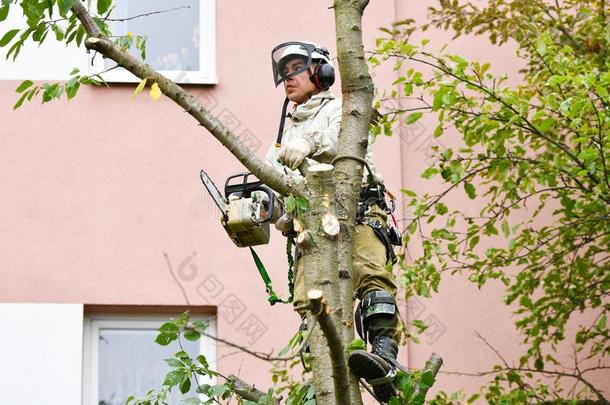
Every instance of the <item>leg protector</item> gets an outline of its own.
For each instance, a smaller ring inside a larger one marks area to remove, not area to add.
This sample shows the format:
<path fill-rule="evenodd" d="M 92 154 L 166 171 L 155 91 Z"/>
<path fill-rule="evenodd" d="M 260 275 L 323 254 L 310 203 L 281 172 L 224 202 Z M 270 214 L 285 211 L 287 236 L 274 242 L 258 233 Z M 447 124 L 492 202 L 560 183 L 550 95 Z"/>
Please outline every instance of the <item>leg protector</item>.
<path fill-rule="evenodd" d="M 365 342 L 371 342 L 375 336 L 370 336 L 380 334 L 378 330 L 370 330 L 372 326 L 376 326 L 386 320 L 390 320 L 394 326 L 397 315 L 397 308 L 395 298 L 387 292 L 382 290 L 375 290 L 364 295 L 357 308 L 355 314 L 355 323 L 358 334 Z"/>

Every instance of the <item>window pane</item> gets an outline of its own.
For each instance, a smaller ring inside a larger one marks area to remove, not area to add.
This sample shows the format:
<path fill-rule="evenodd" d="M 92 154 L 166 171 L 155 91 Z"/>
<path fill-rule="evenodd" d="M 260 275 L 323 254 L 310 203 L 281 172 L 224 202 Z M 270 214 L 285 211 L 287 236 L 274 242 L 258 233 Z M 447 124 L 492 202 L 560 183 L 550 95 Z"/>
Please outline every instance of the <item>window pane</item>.
<path fill-rule="evenodd" d="M 148 390 L 160 388 L 166 374 L 171 368 L 162 360 L 173 357 L 174 353 L 180 350 L 179 346 L 174 342 L 167 346 L 161 346 L 153 342 L 157 335 L 157 330 L 129 329 L 99 329 L 99 405 L 123 405 L 126 399 L 131 395 L 138 397 L 143 396 Z M 183 349 L 195 358 L 200 352 L 198 342 L 182 341 Z M 183 397 L 175 388 L 170 398 L 169 404 L 179 404 L 178 398 Z M 195 396 L 195 387 L 193 386 L 188 396 Z"/>
<path fill-rule="evenodd" d="M 113 18 L 127 18 L 143 14 L 186 6 L 190 7 L 137 18 L 123 22 L 118 22 L 112 27 L 113 35 L 124 35 L 131 31 L 135 35 L 144 35 L 148 36 L 146 48 L 146 63 L 158 70 L 173 70 L 196 71 L 200 70 L 199 51 L 199 0 L 183 0 L 179 2 L 172 0 L 119 0 L 117 4 L 117 11 L 112 14 Z M 130 53 L 139 58 L 140 52 L 135 49 L 135 39 Z M 106 61 L 106 68 L 114 66 L 114 62 Z"/>

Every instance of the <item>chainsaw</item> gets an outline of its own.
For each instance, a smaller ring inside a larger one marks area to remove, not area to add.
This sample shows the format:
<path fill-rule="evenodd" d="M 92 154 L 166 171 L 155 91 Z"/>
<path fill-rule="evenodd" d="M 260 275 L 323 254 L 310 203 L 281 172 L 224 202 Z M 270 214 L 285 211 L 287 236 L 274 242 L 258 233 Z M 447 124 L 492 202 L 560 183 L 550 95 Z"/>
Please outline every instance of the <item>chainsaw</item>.
<path fill-rule="evenodd" d="M 267 187 L 259 180 L 249 181 L 254 175 L 248 172 L 232 175 L 226 181 L 224 187 L 224 197 L 209 176 L 202 170 L 199 175 L 206 189 L 211 196 L 222 213 L 221 223 L 231 239 L 239 247 L 245 247 L 266 244 L 270 241 L 270 222 L 273 216 L 275 195 L 271 189 Z"/>

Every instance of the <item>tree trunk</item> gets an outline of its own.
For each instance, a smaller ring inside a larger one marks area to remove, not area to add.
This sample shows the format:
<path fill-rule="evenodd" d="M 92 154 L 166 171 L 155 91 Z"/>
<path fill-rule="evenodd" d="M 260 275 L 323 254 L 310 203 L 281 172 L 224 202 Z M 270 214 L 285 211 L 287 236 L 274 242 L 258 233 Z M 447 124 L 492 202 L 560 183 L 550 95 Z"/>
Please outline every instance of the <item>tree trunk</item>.
<path fill-rule="evenodd" d="M 338 156 L 365 157 L 368 144 L 369 124 L 371 120 L 374 88 L 365 59 L 362 38 L 362 15 L 369 0 L 335 0 L 334 4 L 339 68 L 341 73 L 343 110 L 338 149 Z M 338 326 L 345 346 L 354 339 L 353 316 L 354 294 L 352 282 L 353 238 L 356 219 L 356 212 L 363 170 L 362 164 L 353 159 L 340 159 L 335 166 L 335 174 L 337 215 L 341 223 L 341 231 L 337 249 L 339 268 L 340 287 L 339 291 L 341 304 L 340 311 L 341 322 Z M 357 380 L 350 372 L 350 393 L 353 404 L 363 404 Z"/>
<path fill-rule="evenodd" d="M 333 213 L 333 206 L 332 202 L 335 190 L 333 179 L 333 166 L 325 164 L 311 166 L 308 170 L 307 181 L 311 194 L 309 195 L 310 207 L 304 214 L 305 229 L 300 236 L 306 235 L 306 243 L 300 245 L 302 251 L 301 264 L 304 271 L 304 278 L 306 291 L 319 290 L 323 292 L 327 304 L 330 309 L 330 317 L 335 325 L 340 324 L 339 313 L 335 310 L 340 307 L 339 284 L 337 269 L 336 243 L 332 236 L 327 235 L 323 228 L 321 219 L 324 215 Z M 348 387 L 336 386 L 334 381 L 341 377 L 333 378 L 333 363 L 325 336 L 320 328 L 315 329 L 310 339 L 310 349 L 312 357 L 312 368 L 316 390 L 316 403 L 320 405 L 330 405 L 342 403 L 350 404 L 349 399 Z M 309 325 L 313 324 L 312 317 L 316 315 L 311 311 L 309 317 Z M 344 364 L 342 373 L 347 373 L 347 369 Z M 338 402 L 343 398 L 348 402 Z"/>

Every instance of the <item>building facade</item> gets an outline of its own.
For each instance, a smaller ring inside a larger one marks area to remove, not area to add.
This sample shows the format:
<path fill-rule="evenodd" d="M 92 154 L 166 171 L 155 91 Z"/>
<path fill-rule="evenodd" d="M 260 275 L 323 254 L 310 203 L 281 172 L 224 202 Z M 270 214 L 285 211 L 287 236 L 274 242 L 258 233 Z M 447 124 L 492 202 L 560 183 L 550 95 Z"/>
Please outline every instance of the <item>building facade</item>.
<path fill-rule="evenodd" d="M 289 305 L 269 307 L 265 290 L 248 251 L 234 247 L 219 223 L 219 212 L 199 181 L 201 168 L 218 182 L 245 169 L 209 133 L 166 97 L 154 102 L 144 93 L 132 100 L 136 80 L 115 68 L 109 74 L 110 87 L 83 87 L 76 98 L 43 104 L 36 100 L 12 111 L 18 97 L 14 90 L 22 80 L 63 81 L 74 67 L 83 72 L 100 72 L 114 65 L 81 49 L 50 44 L 25 48 L 16 63 L 0 61 L 0 175 L 2 219 L 0 229 L 0 356 L 4 361 L 0 368 L 1 404 L 86 405 L 123 403 L 128 395 L 159 386 L 166 370 L 163 360 L 179 349 L 154 345 L 154 330 L 166 319 L 190 308 L 192 316 L 210 323 L 209 333 L 261 352 L 279 352 L 301 323 Z M 328 0 L 307 2 L 186 0 L 178 6 L 169 0 L 139 1 L 115 0 L 117 19 L 176 7 L 174 11 L 116 23 L 115 33 L 148 34 L 148 62 L 182 84 L 261 157 L 274 140 L 284 97 L 282 89 L 273 87 L 270 52 L 276 44 L 290 40 L 312 40 L 327 46 L 335 55 L 334 16 Z M 401 348 L 401 361 L 411 367 L 421 367 L 433 351 L 445 358 L 446 370 L 482 371 L 499 361 L 475 336 L 476 331 L 513 358 L 521 350 L 509 308 L 501 304 L 502 286 L 487 285 L 482 291 L 458 276 L 445 279 L 437 296 L 429 300 L 416 298 L 400 305 L 403 319 L 421 319 L 429 325 L 420 343 Z M 418 176 L 428 164 L 433 146 L 444 146 L 432 136 L 434 117 L 408 128 L 398 128 L 394 137 L 381 137 L 374 145 L 375 161 L 389 189 L 398 194 L 401 188 L 421 191 L 433 185 Z M 236 374 L 259 387 L 271 387 L 270 365 L 206 337 L 186 348 L 193 353 L 203 353 L 224 375 Z M 382 27 L 408 17 L 423 21 L 429 2 L 371 1 L 364 18 L 365 47 L 372 49 Z M 452 42 L 451 48 L 478 60 L 501 61 L 500 71 L 515 72 L 517 67 L 511 48 L 492 48 L 481 38 Z M 280 292 L 287 294 L 284 238 L 275 232 L 269 245 L 257 249 Z M 442 375 L 436 389 L 473 389 L 484 380 Z M 389 89 L 397 74 L 389 66 L 373 71 L 377 88 Z M 448 33 L 431 32 L 429 37 L 438 48 L 452 40 Z M 11 24 L 22 24 L 19 14 L 13 12 L 0 27 L 0 34 Z M 333 89 L 340 96 L 340 84 Z"/>

